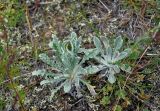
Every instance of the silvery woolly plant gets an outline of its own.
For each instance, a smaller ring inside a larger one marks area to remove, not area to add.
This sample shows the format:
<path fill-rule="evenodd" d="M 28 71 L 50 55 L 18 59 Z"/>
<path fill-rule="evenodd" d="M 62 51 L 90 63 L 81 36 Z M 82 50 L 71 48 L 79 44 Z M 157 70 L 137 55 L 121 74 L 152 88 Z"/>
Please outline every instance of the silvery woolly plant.
<path fill-rule="evenodd" d="M 121 62 L 120 61 L 125 58 L 131 53 L 131 49 L 130 48 L 124 49 L 126 50 L 120 51 L 120 50 L 123 44 L 123 39 L 121 37 L 117 37 L 114 41 L 113 45 L 111 47 L 111 44 L 107 37 L 103 37 L 99 39 L 100 38 L 94 37 L 93 40 L 97 50 L 99 51 L 99 55 L 98 55 L 94 58 L 99 62 L 101 67 L 104 67 L 101 69 L 105 69 L 106 70 L 104 76 L 105 74 L 108 78 L 108 80 L 110 83 L 114 83 L 116 80 L 115 75 L 116 73 L 120 73 L 120 70 L 126 71 L 126 72 L 130 73 L 131 69 L 129 65 L 125 64 L 124 64 Z"/>
<path fill-rule="evenodd" d="M 80 58 L 79 54 L 82 50 L 81 48 L 81 44 L 82 38 L 80 37 L 78 38 L 75 32 L 72 32 L 69 38 L 65 40 L 61 41 L 54 35 L 53 36 L 53 40 L 49 43 L 49 47 L 52 49 L 53 49 L 54 54 L 52 58 L 51 58 L 46 54 L 44 53 L 39 55 L 39 58 L 45 63 L 52 67 L 55 71 L 50 72 L 45 69 L 37 70 L 32 73 L 32 75 L 41 76 L 45 77 L 44 78 L 44 80 L 39 84 L 44 85 L 48 84 L 52 85 L 56 85 L 56 86 L 51 92 L 51 97 L 53 97 L 56 92 L 63 88 L 64 92 L 67 93 L 68 93 L 74 86 L 79 94 L 80 84 L 81 83 L 87 86 L 92 95 L 96 95 L 96 93 L 94 89 L 94 87 L 84 80 L 84 76 L 87 75 L 96 73 L 100 69 L 96 66 L 92 65 L 85 67 L 84 67 L 81 65 L 85 63 L 85 61 L 95 57 L 98 53 L 99 52 L 95 49 L 86 50 L 83 56 L 81 57 Z"/>

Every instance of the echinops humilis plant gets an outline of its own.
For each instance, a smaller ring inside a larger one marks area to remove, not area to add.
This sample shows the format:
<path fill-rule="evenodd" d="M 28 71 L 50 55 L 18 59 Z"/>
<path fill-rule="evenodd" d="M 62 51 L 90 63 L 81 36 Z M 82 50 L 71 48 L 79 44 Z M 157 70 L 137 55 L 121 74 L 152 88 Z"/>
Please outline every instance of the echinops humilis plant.
<path fill-rule="evenodd" d="M 37 70 L 32 73 L 32 75 L 41 76 L 45 77 L 43 81 L 41 81 L 41 85 L 50 84 L 56 84 L 56 88 L 51 91 L 51 97 L 53 97 L 56 92 L 62 88 L 63 88 L 64 92 L 67 93 L 74 87 L 76 88 L 78 94 L 79 92 L 80 86 L 80 82 L 87 86 L 87 87 L 93 96 L 97 95 L 94 89 L 94 86 L 91 85 L 84 80 L 84 76 L 86 75 L 93 74 L 100 70 L 97 66 L 89 65 L 91 66 L 83 67 L 82 64 L 87 60 L 94 57 L 96 54 L 97 56 L 98 51 L 94 49 L 87 50 L 85 54 L 84 54 L 82 58 L 78 55 L 81 49 L 81 43 L 82 39 L 80 36 L 78 39 L 76 33 L 72 32 L 70 36 L 67 40 L 60 41 L 56 36 L 53 36 L 53 40 L 49 43 L 49 47 L 53 49 L 54 54 L 52 58 L 50 58 L 44 53 L 39 55 L 39 57 L 42 61 L 55 69 L 55 73 L 51 72 L 48 72 L 48 71 L 44 69 L 40 70 Z"/>
<path fill-rule="evenodd" d="M 131 71 L 131 68 L 126 64 L 118 64 L 118 62 L 125 58 L 131 53 L 131 49 L 129 48 L 128 48 L 121 52 L 119 51 L 121 48 L 123 44 L 123 39 L 121 37 L 117 37 L 114 41 L 113 48 L 111 46 L 109 42 L 110 42 L 107 38 L 107 37 L 100 38 L 103 39 L 102 42 L 101 42 L 99 38 L 95 37 L 94 36 L 93 40 L 96 47 L 97 51 L 99 51 L 100 54 L 95 57 L 95 59 L 99 62 L 101 67 L 104 67 L 101 69 L 106 69 L 105 74 L 106 76 L 107 74 L 108 80 L 110 83 L 114 83 L 116 81 L 115 74 L 120 72 L 120 69 L 124 71 L 129 72 Z"/>

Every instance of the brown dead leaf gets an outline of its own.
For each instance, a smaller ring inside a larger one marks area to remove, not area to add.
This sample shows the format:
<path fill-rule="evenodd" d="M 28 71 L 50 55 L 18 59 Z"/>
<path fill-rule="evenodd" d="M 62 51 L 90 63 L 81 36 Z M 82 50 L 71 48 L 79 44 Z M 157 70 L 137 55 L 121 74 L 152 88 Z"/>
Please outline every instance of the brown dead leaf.
<path fill-rule="evenodd" d="M 3 38 L 4 36 L 4 32 L 0 32 L 0 38 Z"/>
<path fill-rule="evenodd" d="M 145 76 L 143 75 L 137 75 L 137 82 L 143 81 Z"/>
<path fill-rule="evenodd" d="M 38 111 L 37 107 L 32 107 L 32 110 L 30 111 Z"/>
<path fill-rule="evenodd" d="M 119 27 L 126 27 L 127 25 L 127 23 L 128 25 L 133 15 L 133 13 L 134 12 L 130 11 L 129 12 L 123 15 L 120 19 L 119 23 Z"/>
<path fill-rule="evenodd" d="M 140 13 L 141 17 L 144 17 L 145 15 L 146 10 L 147 6 L 147 1 L 143 0 L 141 2 L 141 6 Z"/>
<path fill-rule="evenodd" d="M 160 44 L 160 32 L 158 32 L 160 31 L 156 32 L 152 35 L 154 36 L 152 37 L 155 43 Z"/>
<path fill-rule="evenodd" d="M 55 27 L 59 37 L 62 37 L 66 35 L 67 34 L 67 30 L 65 28 L 65 24 L 64 17 L 63 16 L 60 16 L 56 17 L 54 21 L 55 23 Z"/>
<path fill-rule="evenodd" d="M 131 103 L 129 99 L 129 98 L 126 97 L 124 100 L 123 104 L 122 102 L 122 107 L 124 108 L 129 107 L 127 106 L 131 104 Z"/>
<path fill-rule="evenodd" d="M 44 35 L 46 38 L 51 38 L 52 33 L 52 29 L 51 31 L 50 29 L 46 31 Z"/>
<path fill-rule="evenodd" d="M 4 39 L 2 40 L 7 41 L 7 32 L 5 31 L 0 31 L 0 39 Z"/>
<path fill-rule="evenodd" d="M 145 100 L 149 99 L 151 96 L 152 95 L 148 95 L 143 92 L 145 91 L 141 91 L 141 92 L 139 96 L 140 99 Z"/>
<path fill-rule="evenodd" d="M 0 23 L 3 22 L 3 18 L 4 19 L 2 15 L 0 15 Z"/>

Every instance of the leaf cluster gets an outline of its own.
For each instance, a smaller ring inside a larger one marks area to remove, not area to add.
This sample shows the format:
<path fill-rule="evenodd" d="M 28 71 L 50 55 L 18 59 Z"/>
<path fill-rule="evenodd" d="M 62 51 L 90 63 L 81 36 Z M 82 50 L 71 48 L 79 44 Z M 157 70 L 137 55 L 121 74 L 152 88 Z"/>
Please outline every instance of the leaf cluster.
<path fill-rule="evenodd" d="M 119 51 L 122 46 L 123 42 L 122 38 L 120 37 L 116 38 L 114 44 L 114 48 L 113 48 L 109 45 L 109 41 L 107 38 L 103 38 L 103 41 L 96 37 L 93 38 L 94 43 L 96 47 L 95 48 L 87 49 L 81 47 L 82 42 L 82 38 L 80 37 L 78 38 L 75 32 L 72 32 L 69 38 L 62 41 L 61 41 L 54 35 L 53 34 L 53 39 L 49 44 L 49 48 L 53 49 L 54 55 L 51 57 L 44 53 L 40 54 L 39 57 L 42 61 L 50 66 L 55 70 L 53 71 L 47 71 L 46 69 L 36 70 L 31 74 L 38 76 L 43 76 L 45 80 L 41 81 L 41 85 L 45 85 L 48 84 L 52 85 L 56 85 L 55 90 L 54 88 L 51 92 L 52 98 L 56 92 L 63 88 L 64 92 L 66 93 L 70 92 L 73 87 L 75 87 L 78 93 L 80 93 L 81 83 L 87 86 L 88 89 L 93 96 L 97 95 L 94 89 L 94 86 L 91 85 L 86 81 L 85 76 L 87 76 L 91 74 L 95 74 L 100 71 L 102 70 L 106 70 L 105 73 L 107 75 L 109 83 L 114 83 L 115 79 L 114 75 L 120 72 L 120 69 L 129 72 L 131 68 L 129 66 L 122 64 L 119 65 L 119 61 L 127 57 L 131 51 L 129 48 L 121 52 Z M 95 59 L 98 63 L 99 61 L 99 65 L 93 65 L 85 66 L 82 64 L 91 59 Z"/>
<path fill-rule="evenodd" d="M 55 73 L 53 72 L 46 72 L 48 71 L 44 69 L 40 70 L 37 70 L 32 73 L 34 75 L 39 75 L 44 77 L 45 78 L 42 82 L 41 80 L 41 85 L 48 84 L 55 84 L 57 85 L 56 89 L 52 90 L 52 95 L 62 88 L 62 86 L 65 93 L 66 93 L 70 91 L 72 87 L 76 87 L 77 90 L 81 89 L 80 88 L 80 83 L 82 83 L 86 85 L 91 93 L 94 95 L 96 94 L 92 86 L 84 80 L 84 76 L 87 75 L 95 73 L 99 71 L 99 68 L 96 66 L 91 65 L 87 67 L 83 67 L 83 65 L 86 61 L 87 60 L 94 57 L 97 51 L 95 50 L 87 50 L 83 57 L 80 57 L 79 54 L 82 51 L 81 46 L 82 38 L 77 38 L 77 37 L 76 33 L 72 32 L 70 37 L 68 40 L 60 41 L 57 37 L 53 36 L 53 40 L 49 43 L 49 47 L 52 48 L 55 54 L 51 59 L 44 53 L 39 55 L 39 56 L 42 61 L 55 69 Z"/>
<path fill-rule="evenodd" d="M 95 58 L 100 64 L 102 68 L 103 66 L 103 69 L 106 69 L 105 74 L 106 76 L 107 74 L 108 80 L 110 83 L 114 83 L 116 80 L 115 76 L 114 76 L 115 74 L 120 72 L 120 70 L 121 70 L 125 71 L 129 73 L 131 71 L 131 67 L 130 69 L 129 65 L 121 63 L 120 61 L 125 58 L 131 53 L 131 49 L 129 48 L 126 49 L 121 52 L 120 50 L 123 44 L 123 39 L 121 37 L 117 37 L 114 41 L 113 47 L 111 46 L 109 42 L 111 42 L 105 37 L 104 36 L 101 44 L 100 38 L 99 40 L 97 37 L 94 37 L 94 40 L 93 40 L 97 50 L 98 50 L 100 54 L 95 57 Z"/>

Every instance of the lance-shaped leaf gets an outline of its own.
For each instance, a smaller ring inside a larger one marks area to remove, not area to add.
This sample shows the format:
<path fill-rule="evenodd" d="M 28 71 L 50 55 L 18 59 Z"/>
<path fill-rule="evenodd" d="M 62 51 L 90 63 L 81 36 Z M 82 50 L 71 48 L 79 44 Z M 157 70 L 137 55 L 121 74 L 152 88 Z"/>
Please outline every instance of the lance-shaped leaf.
<path fill-rule="evenodd" d="M 85 52 L 84 59 L 85 60 L 90 60 L 88 59 L 93 58 L 100 52 L 96 49 L 83 49 L 84 54 Z"/>
<path fill-rule="evenodd" d="M 55 64 L 54 60 L 52 60 L 49 58 L 47 54 L 43 53 L 39 55 L 39 58 L 45 63 L 53 67 L 55 67 Z"/>
<path fill-rule="evenodd" d="M 107 37 L 102 37 L 102 41 L 104 46 L 105 46 L 105 50 L 109 50 L 108 49 L 110 46 L 109 41 Z"/>
<path fill-rule="evenodd" d="M 89 65 L 91 66 L 85 67 L 85 74 L 94 74 L 101 70 L 102 70 L 103 66 L 101 65 L 97 66 L 93 66 Z"/>
<path fill-rule="evenodd" d="M 40 82 L 40 85 L 43 85 L 53 83 L 53 81 L 51 80 L 44 80 Z"/>
<path fill-rule="evenodd" d="M 114 42 L 114 49 L 117 50 L 118 50 L 122 47 L 123 43 L 123 39 L 121 37 L 117 37 Z"/>
<path fill-rule="evenodd" d="M 115 74 L 109 74 L 108 79 L 108 80 L 111 84 L 115 83 L 116 79 L 114 75 Z"/>
<path fill-rule="evenodd" d="M 115 61 L 119 61 L 125 58 L 130 54 L 131 50 L 132 49 L 125 49 L 124 51 L 119 54 L 116 58 L 112 59 L 112 61 L 117 62 Z"/>
<path fill-rule="evenodd" d="M 92 96 L 96 96 L 98 94 L 96 93 L 94 88 L 96 87 L 91 85 L 90 84 L 83 80 L 81 80 L 87 87 L 90 92 L 92 95 Z"/>
<path fill-rule="evenodd" d="M 127 64 L 122 64 L 120 68 L 124 71 L 129 72 L 127 73 L 131 73 L 131 67 Z"/>
<path fill-rule="evenodd" d="M 103 50 L 102 49 L 102 45 L 100 40 L 98 39 L 100 38 L 94 37 L 93 39 L 94 45 L 95 43 L 96 49 L 97 47 L 99 51 L 102 52 Z"/>
<path fill-rule="evenodd" d="M 115 73 L 119 73 L 120 71 L 120 67 L 119 69 L 118 65 L 113 65 L 113 71 L 114 69 Z"/>
<path fill-rule="evenodd" d="M 32 72 L 32 75 L 35 76 L 44 76 L 46 74 L 46 70 L 44 69 L 40 70 L 36 70 Z"/>
<path fill-rule="evenodd" d="M 65 93 L 67 93 L 71 90 L 72 86 L 71 87 L 72 84 L 70 80 L 66 80 L 64 85 L 63 88 Z"/>

